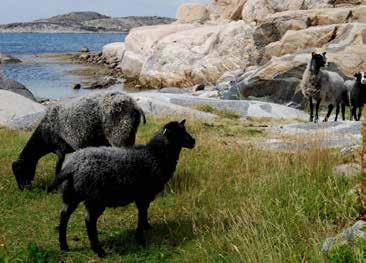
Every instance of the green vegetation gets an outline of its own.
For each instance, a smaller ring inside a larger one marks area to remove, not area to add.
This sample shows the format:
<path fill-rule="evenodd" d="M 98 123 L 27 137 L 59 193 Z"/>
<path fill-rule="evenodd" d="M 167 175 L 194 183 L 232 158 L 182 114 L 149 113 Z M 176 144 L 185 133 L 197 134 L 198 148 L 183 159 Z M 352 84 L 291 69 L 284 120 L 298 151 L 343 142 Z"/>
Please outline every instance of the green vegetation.
<path fill-rule="evenodd" d="M 227 120 L 215 123 L 206 123 L 188 120 L 188 130 L 197 138 L 197 147 L 192 150 L 184 150 L 175 175 L 164 191 L 152 204 L 149 217 L 153 228 L 147 235 L 147 248 L 141 247 L 134 242 L 134 230 L 136 226 L 136 210 L 133 204 L 125 208 L 107 209 L 99 221 L 100 238 L 109 254 L 105 261 L 112 262 L 325 262 L 326 258 L 320 250 L 325 237 L 333 236 L 345 227 L 352 225 L 358 215 L 357 203 L 348 193 L 357 183 L 344 178 L 332 176 L 332 168 L 343 161 L 340 155 L 333 151 L 314 148 L 306 152 L 290 153 L 278 153 L 258 149 L 247 142 L 259 140 L 259 136 L 266 137 L 266 132 L 249 121 L 238 124 L 238 120 Z M 11 171 L 11 163 L 24 145 L 30 134 L 0 129 L 0 262 L 94 262 L 99 260 L 91 250 L 84 225 L 84 209 L 81 205 L 71 218 L 68 231 L 68 237 L 71 253 L 60 253 L 58 246 L 58 235 L 55 228 L 58 224 L 61 202 L 59 194 L 47 195 L 44 189 L 54 176 L 55 157 L 49 155 L 40 162 L 32 191 L 19 192 Z M 138 143 L 145 143 L 167 120 L 149 119 L 147 125 L 141 126 L 138 135 Z M 345 254 L 341 258 L 350 256 Z"/>
<path fill-rule="evenodd" d="M 206 104 L 198 104 L 193 107 L 193 108 L 198 110 L 201 111 L 210 113 L 215 114 L 223 118 L 231 119 L 235 120 L 240 118 L 240 115 L 234 112 L 227 110 L 221 110 Z"/>

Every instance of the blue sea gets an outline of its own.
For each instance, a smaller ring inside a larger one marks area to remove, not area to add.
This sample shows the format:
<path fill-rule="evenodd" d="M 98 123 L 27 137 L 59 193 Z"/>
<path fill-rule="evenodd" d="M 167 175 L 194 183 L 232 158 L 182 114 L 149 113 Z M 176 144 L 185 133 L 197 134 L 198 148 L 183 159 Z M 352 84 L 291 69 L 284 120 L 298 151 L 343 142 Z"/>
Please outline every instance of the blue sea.
<path fill-rule="evenodd" d="M 12 55 L 26 62 L 19 64 L 6 64 L 2 65 L 3 74 L 8 78 L 14 79 L 22 83 L 33 92 L 36 97 L 46 99 L 56 99 L 79 96 L 90 91 L 84 90 L 76 91 L 72 89 L 73 84 L 81 82 L 81 78 L 65 73 L 68 71 L 78 69 L 82 65 L 57 64 L 50 58 L 38 57 L 42 54 L 56 54 L 80 51 L 83 47 L 87 47 L 90 51 L 100 51 L 104 45 L 113 42 L 123 42 L 126 36 L 124 33 L 118 34 L 58 34 L 36 33 L 0 33 L 0 53 Z"/>

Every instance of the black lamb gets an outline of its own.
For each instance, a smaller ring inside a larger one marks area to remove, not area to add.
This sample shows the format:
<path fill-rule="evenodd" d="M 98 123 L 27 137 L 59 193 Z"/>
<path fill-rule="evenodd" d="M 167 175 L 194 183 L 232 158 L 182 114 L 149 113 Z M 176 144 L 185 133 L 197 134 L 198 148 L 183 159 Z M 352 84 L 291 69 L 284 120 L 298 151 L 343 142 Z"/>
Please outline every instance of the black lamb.
<path fill-rule="evenodd" d="M 345 82 L 345 85 L 347 89 L 348 95 L 349 100 L 347 104 L 350 106 L 350 120 L 354 119 L 354 120 L 358 121 L 360 120 L 363 107 L 366 102 L 366 74 L 363 72 L 359 72 L 354 75 L 356 79 L 354 80 L 349 80 Z"/>
<path fill-rule="evenodd" d="M 77 151 L 66 162 L 61 172 L 50 186 L 48 191 L 52 191 L 62 184 L 63 207 L 61 211 L 59 233 L 60 250 L 68 250 L 66 234 L 68 221 L 80 202 L 84 201 L 86 212 L 86 226 L 92 249 L 101 257 L 105 256 L 105 252 L 100 245 L 97 234 L 97 221 L 99 217 L 107 207 L 125 206 L 134 201 L 138 209 L 138 223 L 135 237 L 138 243 L 144 244 L 143 232 L 150 227 L 148 220 L 148 209 L 150 204 L 163 189 L 165 185 L 174 174 L 179 157 L 182 148 L 194 149 L 195 139 L 186 131 L 185 120 L 181 122 L 171 122 L 165 125 L 150 141 L 147 145 L 136 145 L 130 148 L 103 147 L 95 148 L 91 147 Z"/>
<path fill-rule="evenodd" d="M 16 161 L 14 161 L 12 166 L 18 185 L 21 190 L 30 185 L 34 177 L 37 164 L 40 158 L 49 153 L 55 153 L 58 158 L 56 166 L 56 175 L 60 171 L 66 154 L 82 148 L 93 146 L 132 146 L 135 142 L 135 136 L 142 116 L 146 123 L 143 111 L 139 108 L 133 99 L 121 92 L 115 91 L 111 92 L 98 93 L 71 100 L 63 104 L 54 105 L 50 107 L 30 138 Z"/>

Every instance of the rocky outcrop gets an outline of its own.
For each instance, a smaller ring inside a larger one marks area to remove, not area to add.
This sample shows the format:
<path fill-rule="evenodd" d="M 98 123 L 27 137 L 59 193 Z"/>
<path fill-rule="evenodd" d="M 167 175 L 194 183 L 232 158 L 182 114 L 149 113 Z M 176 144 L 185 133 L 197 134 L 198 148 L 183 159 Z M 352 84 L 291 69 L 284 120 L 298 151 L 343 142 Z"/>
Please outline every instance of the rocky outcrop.
<path fill-rule="evenodd" d="M 146 86 L 156 87 L 173 86 L 188 87 L 197 84 L 214 84 L 223 73 L 230 70 L 234 70 L 238 68 L 245 68 L 256 63 L 257 57 L 257 53 L 252 36 L 254 30 L 252 26 L 246 24 L 242 21 L 238 21 L 220 25 L 208 25 L 167 35 L 156 44 L 143 64 L 139 79 L 142 84 Z"/>
<path fill-rule="evenodd" d="M 125 77 L 138 79 L 140 75 L 143 65 L 145 61 L 153 49 L 155 44 L 168 35 L 182 31 L 195 28 L 197 26 L 190 24 L 169 24 L 171 25 L 152 26 L 136 28 L 131 31 L 125 40 L 126 51 L 121 64 L 121 67 Z"/>
<path fill-rule="evenodd" d="M 179 7 L 176 17 L 178 23 L 202 23 L 208 20 L 209 18 L 209 14 L 208 10 L 206 6 L 202 4 L 184 4 Z"/>
<path fill-rule="evenodd" d="M 25 86 L 18 82 L 14 80 L 8 79 L 1 79 L 0 77 L 0 90 L 4 90 L 16 93 L 25 97 L 31 100 L 36 101 L 35 97 L 34 96 L 31 91 L 28 90 Z"/>
<path fill-rule="evenodd" d="M 113 18 L 93 12 L 74 12 L 57 16 L 46 19 L 42 19 L 24 23 L 15 23 L 3 25 L 0 25 L 0 32 L 4 33 L 5 32 L 25 32 L 58 33 L 75 33 L 102 32 L 127 32 L 133 28 L 146 25 L 167 24 L 174 22 L 174 19 L 154 16 L 140 17 L 134 17 L 136 16 L 129 17 Z"/>
<path fill-rule="evenodd" d="M 120 67 L 125 77 L 139 80 L 142 86 L 158 88 L 174 86 L 179 87 L 190 87 L 197 85 L 215 86 L 222 99 L 236 99 L 250 96 L 301 107 L 303 100 L 302 94 L 296 93 L 304 70 L 312 51 L 327 51 L 330 69 L 349 79 L 355 71 L 366 71 L 365 43 L 366 39 L 366 0 L 355 1 L 351 0 L 280 0 L 212 0 L 207 6 L 187 4 L 180 7 L 177 13 L 177 22 L 170 25 L 137 28 L 131 31 L 126 40 L 126 49 Z"/>

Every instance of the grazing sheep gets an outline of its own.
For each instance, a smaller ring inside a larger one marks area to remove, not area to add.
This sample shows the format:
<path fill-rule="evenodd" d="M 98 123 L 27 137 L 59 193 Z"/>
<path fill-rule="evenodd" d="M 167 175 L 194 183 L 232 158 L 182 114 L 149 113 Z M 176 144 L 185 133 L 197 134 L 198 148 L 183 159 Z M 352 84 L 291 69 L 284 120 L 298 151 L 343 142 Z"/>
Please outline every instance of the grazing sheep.
<path fill-rule="evenodd" d="M 133 99 L 123 93 L 114 90 L 113 92 L 99 93 L 75 99 L 68 102 L 50 107 L 20 154 L 17 160 L 13 162 L 12 168 L 19 187 L 22 190 L 29 185 L 34 178 L 37 163 L 40 158 L 49 153 L 54 153 L 59 157 L 56 166 L 56 175 L 60 171 L 66 154 L 85 147 L 92 146 L 130 146 L 134 144 L 137 130 L 142 116 L 145 123 L 146 121 L 143 111 L 138 107 Z"/>
<path fill-rule="evenodd" d="M 138 209 L 138 223 L 136 233 L 136 239 L 140 244 L 144 244 L 143 232 L 150 227 L 148 221 L 148 209 L 150 204 L 163 189 L 174 173 L 182 148 L 194 148 L 195 140 L 185 129 L 185 120 L 181 122 L 171 122 L 165 125 L 150 141 L 147 145 L 137 145 L 130 148 L 103 147 L 97 148 L 88 148 L 77 151 L 66 162 L 61 172 L 50 186 L 48 191 L 52 191 L 62 184 L 63 207 L 61 211 L 59 232 L 60 250 L 68 250 L 66 235 L 68 220 L 80 202 L 84 201 L 86 212 L 86 226 L 92 249 L 102 258 L 105 254 L 97 237 L 97 221 L 99 217 L 107 207 L 125 206 L 134 201 Z"/>
<path fill-rule="evenodd" d="M 317 122 L 319 118 L 318 114 L 319 112 L 319 107 L 321 102 L 327 103 L 328 107 L 328 112 L 324 120 L 326 122 L 329 118 L 334 107 L 336 104 L 336 114 L 335 121 L 337 121 L 341 103 L 347 99 L 347 92 L 344 86 L 344 79 L 338 74 L 334 72 L 323 70 L 321 68 L 326 66 L 327 61 L 326 58 L 326 51 L 322 54 L 317 54 L 313 52 L 312 57 L 303 75 L 303 78 L 301 84 L 301 88 L 304 96 L 309 99 L 310 109 L 310 121 L 314 121 Z M 316 103 L 315 116 L 315 120 L 313 115 L 314 103 Z M 342 116 L 344 120 L 344 111 L 342 107 Z"/>
<path fill-rule="evenodd" d="M 350 120 L 354 119 L 354 120 L 358 121 L 360 120 L 363 107 L 366 101 L 366 75 L 364 72 L 360 72 L 353 75 L 357 78 L 354 80 L 349 80 L 345 82 L 345 85 L 347 89 L 348 95 L 348 101 L 347 105 L 351 106 L 350 107 L 351 117 L 350 115 Z M 358 112 L 357 114 L 357 110 L 358 108 Z"/>

